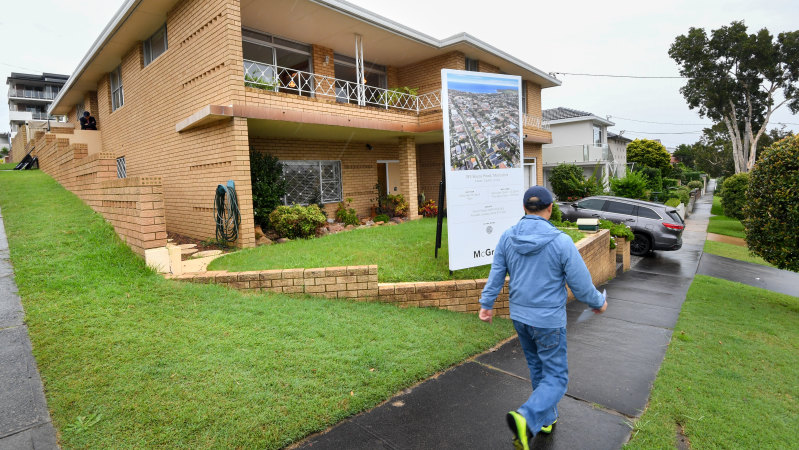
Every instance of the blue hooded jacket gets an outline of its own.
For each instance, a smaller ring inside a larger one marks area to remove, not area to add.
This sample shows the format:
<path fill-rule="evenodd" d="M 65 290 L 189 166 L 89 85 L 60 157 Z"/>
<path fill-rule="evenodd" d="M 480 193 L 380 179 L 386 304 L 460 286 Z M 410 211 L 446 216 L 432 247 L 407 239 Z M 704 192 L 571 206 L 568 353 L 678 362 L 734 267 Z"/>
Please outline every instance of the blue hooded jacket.
<path fill-rule="evenodd" d="M 570 237 L 553 226 L 548 220 L 536 215 L 525 215 L 518 223 L 503 233 L 496 247 L 492 267 L 480 300 L 483 309 L 492 309 L 495 300 L 504 284 L 506 273 L 510 275 L 509 288 L 510 318 L 534 327 L 547 328 L 560 328 L 566 326 L 566 321 L 567 283 L 577 299 L 596 309 L 602 308 L 606 297 L 593 286 L 591 276 L 578 250 Z"/>

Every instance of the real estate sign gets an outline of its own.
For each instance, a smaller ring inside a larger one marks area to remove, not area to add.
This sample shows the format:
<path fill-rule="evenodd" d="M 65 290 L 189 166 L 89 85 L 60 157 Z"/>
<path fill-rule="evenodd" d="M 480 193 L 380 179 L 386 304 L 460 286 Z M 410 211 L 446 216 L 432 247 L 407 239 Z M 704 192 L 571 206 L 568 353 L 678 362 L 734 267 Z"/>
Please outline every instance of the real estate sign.
<path fill-rule="evenodd" d="M 442 100 L 445 152 L 449 269 L 454 270 L 488 264 L 493 261 L 494 249 L 502 233 L 522 217 L 523 175 L 523 144 L 521 106 L 521 77 L 444 69 L 442 73 Z"/>

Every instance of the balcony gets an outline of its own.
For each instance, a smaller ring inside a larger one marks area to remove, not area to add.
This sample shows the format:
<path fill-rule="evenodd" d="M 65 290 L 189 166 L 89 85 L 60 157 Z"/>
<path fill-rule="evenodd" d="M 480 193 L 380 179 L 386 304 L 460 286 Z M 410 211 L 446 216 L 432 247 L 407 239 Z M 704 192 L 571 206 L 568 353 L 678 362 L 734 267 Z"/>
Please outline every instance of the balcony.
<path fill-rule="evenodd" d="M 26 89 L 9 89 L 8 94 L 9 98 L 19 98 L 39 100 L 54 100 L 58 93 Z"/>
<path fill-rule="evenodd" d="M 590 145 L 577 145 L 554 147 L 544 147 L 543 152 L 543 164 L 572 163 L 598 163 L 613 162 L 613 158 L 607 145 L 596 146 Z"/>

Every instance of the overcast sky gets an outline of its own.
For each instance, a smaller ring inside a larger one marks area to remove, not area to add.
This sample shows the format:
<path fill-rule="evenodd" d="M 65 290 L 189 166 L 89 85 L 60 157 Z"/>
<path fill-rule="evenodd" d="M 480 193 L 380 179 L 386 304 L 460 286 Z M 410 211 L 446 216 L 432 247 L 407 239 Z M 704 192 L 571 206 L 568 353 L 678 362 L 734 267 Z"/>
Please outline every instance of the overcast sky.
<path fill-rule="evenodd" d="M 379 14 L 438 38 L 467 32 L 546 72 L 562 72 L 650 76 L 679 76 L 678 69 L 666 52 L 676 36 L 686 33 L 691 26 L 713 29 L 736 20 L 745 20 L 750 32 L 765 27 L 773 34 L 798 29 L 799 3 L 795 0 L 686 1 L 647 2 L 642 0 L 598 2 L 576 1 L 515 1 L 493 2 L 465 0 L 349 0 Z M 679 91 L 685 80 L 611 78 L 558 75 L 563 85 L 542 91 L 543 108 L 562 106 L 591 112 L 601 117 L 610 116 L 615 125 L 610 131 L 625 131 L 624 137 L 660 138 L 668 147 L 696 141 L 701 134 L 659 134 L 697 132 L 710 122 L 688 108 Z M 26 14 L 9 14 L 20 6 L 19 0 L 0 0 L 0 49 L 0 76 L 4 81 L 12 71 L 35 73 L 48 72 L 70 74 L 121 4 L 123 0 L 83 0 L 77 3 L 58 0 L 41 0 L 27 4 L 31 7 Z M 799 118 L 783 107 L 773 116 L 771 126 L 782 121 L 795 132 L 799 131 Z M 7 88 L 0 89 L 0 131 L 8 131 Z M 667 125 L 662 122 L 690 125 Z"/>

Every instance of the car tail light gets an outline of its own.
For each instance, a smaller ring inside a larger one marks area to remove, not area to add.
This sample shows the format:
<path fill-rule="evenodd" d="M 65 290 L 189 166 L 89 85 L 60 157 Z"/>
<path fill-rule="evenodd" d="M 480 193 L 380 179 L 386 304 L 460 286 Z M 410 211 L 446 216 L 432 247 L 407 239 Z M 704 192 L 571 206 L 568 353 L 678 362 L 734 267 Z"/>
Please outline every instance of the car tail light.
<path fill-rule="evenodd" d="M 678 230 L 682 230 L 685 228 L 684 225 L 680 225 L 664 222 L 663 221 L 663 226 L 669 229 Z"/>

